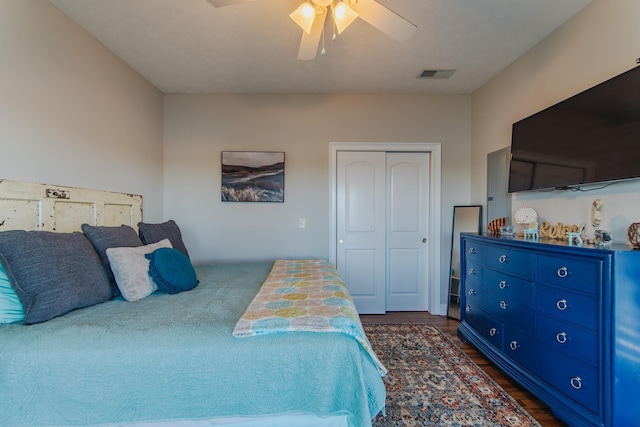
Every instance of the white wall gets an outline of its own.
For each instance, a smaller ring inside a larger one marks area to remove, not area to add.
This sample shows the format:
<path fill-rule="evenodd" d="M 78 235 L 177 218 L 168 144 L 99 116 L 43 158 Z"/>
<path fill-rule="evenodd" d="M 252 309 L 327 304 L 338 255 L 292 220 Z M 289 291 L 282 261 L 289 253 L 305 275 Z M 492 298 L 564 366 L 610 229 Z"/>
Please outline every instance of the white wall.
<path fill-rule="evenodd" d="M 447 270 L 451 230 L 452 205 L 469 203 L 470 163 L 470 96 L 384 95 L 165 95 L 165 217 L 174 219 L 180 224 L 187 244 L 194 260 L 242 260 L 296 257 L 314 257 L 327 258 L 329 253 L 329 142 L 438 142 L 442 144 L 442 240 L 445 246 L 442 259 Z M 285 151 L 285 203 L 233 203 L 220 201 L 221 172 L 220 167 L 221 150 Z M 298 229 L 299 217 L 306 217 L 306 229 Z"/>
<path fill-rule="evenodd" d="M 0 6 L 0 178 L 143 194 L 145 221 L 162 221 L 163 115 L 163 94 L 47 1 L 1 0 Z"/>
<path fill-rule="evenodd" d="M 634 67 L 636 58 L 640 57 L 640 26 L 637 21 L 640 16 L 640 0 L 593 0 L 590 5 L 472 95 L 472 201 L 479 203 L 486 203 L 486 157 L 488 153 L 510 145 L 511 127 L 513 123 Z M 554 224 L 561 222 L 568 224 L 587 223 L 586 234 L 593 235 L 590 218 L 591 203 L 598 197 L 604 201 L 603 221 L 600 228 L 613 232 L 614 242 L 627 243 L 626 229 L 631 222 L 640 221 L 640 180 L 614 185 L 605 189 L 578 193 L 567 191 L 518 193 L 513 196 L 512 207 L 514 211 L 522 206 L 530 206 L 537 210 L 540 217 Z"/>

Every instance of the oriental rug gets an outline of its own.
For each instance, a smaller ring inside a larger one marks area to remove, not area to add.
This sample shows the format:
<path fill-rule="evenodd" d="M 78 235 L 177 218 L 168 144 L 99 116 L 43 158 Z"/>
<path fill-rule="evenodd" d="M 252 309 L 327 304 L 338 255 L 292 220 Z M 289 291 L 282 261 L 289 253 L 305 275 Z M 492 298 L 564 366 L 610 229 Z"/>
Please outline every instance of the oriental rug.
<path fill-rule="evenodd" d="M 364 324 L 364 329 L 377 355 L 389 371 L 384 380 L 387 391 L 385 415 L 379 414 L 373 421 L 373 427 L 402 426 L 485 426 L 540 427 L 539 423 L 531 416 L 444 334 L 436 326 L 414 324 L 382 325 Z"/>

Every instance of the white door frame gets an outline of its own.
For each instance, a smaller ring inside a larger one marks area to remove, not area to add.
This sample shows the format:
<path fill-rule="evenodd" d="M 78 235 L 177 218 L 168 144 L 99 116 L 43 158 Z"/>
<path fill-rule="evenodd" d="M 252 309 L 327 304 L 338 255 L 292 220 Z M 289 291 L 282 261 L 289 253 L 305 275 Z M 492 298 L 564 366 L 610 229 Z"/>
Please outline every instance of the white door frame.
<path fill-rule="evenodd" d="M 429 208 L 430 222 L 428 232 L 428 241 L 429 267 L 428 280 L 432 285 L 429 294 L 428 306 L 430 314 L 437 315 L 441 314 L 441 255 L 441 143 L 406 143 L 330 142 L 329 147 L 330 223 L 329 261 L 335 265 L 337 256 L 336 252 L 337 238 L 337 214 L 336 210 L 337 184 L 337 151 L 371 151 L 400 152 L 404 151 L 415 152 L 430 152 L 429 201 Z"/>

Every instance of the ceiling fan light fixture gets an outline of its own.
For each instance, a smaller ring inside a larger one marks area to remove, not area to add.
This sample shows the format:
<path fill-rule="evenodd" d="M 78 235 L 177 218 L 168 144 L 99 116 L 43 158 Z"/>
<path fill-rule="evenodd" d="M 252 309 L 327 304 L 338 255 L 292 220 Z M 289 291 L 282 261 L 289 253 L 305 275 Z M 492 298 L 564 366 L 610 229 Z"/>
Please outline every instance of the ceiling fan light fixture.
<path fill-rule="evenodd" d="M 336 27 L 338 34 L 340 34 L 360 15 L 351 8 L 348 4 L 343 1 L 339 1 L 333 8 L 333 16 Z"/>
<path fill-rule="evenodd" d="M 308 34 L 310 34 L 312 26 L 316 16 L 316 9 L 311 2 L 308 1 L 301 4 L 294 12 L 289 15 L 292 20 L 304 31 Z"/>

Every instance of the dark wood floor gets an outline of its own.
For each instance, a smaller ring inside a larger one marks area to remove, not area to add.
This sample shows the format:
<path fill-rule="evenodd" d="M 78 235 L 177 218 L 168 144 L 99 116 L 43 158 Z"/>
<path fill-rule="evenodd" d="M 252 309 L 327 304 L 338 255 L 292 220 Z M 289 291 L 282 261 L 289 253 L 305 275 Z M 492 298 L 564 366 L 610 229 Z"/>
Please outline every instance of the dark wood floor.
<path fill-rule="evenodd" d="M 566 427 L 565 423 L 557 419 L 546 405 L 505 374 L 499 369 L 472 345 L 461 342 L 457 336 L 458 321 L 444 316 L 435 316 L 422 312 L 390 312 L 384 315 L 361 315 L 362 324 L 403 323 L 433 324 L 446 334 L 478 365 L 486 372 L 544 427 Z"/>

